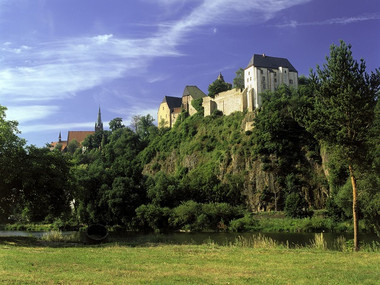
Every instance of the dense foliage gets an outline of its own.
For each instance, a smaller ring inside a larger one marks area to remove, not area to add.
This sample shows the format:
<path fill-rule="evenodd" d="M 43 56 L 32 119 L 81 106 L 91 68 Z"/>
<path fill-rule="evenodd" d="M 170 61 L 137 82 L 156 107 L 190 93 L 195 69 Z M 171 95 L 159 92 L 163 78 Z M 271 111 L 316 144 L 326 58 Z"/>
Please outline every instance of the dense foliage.
<path fill-rule="evenodd" d="M 356 137 L 354 142 L 345 139 L 343 130 L 335 124 L 344 120 L 346 114 L 339 114 L 339 108 L 329 113 L 321 107 L 330 104 L 355 109 L 368 89 L 362 86 L 371 82 L 371 91 L 378 91 L 377 75 L 365 75 L 365 65 L 356 66 L 362 75 L 353 79 L 358 85 L 342 90 L 346 97 L 354 89 L 355 98 L 342 105 L 337 101 L 339 96 L 334 94 L 339 77 L 331 83 L 325 81 L 333 77 L 326 73 L 334 67 L 327 65 L 309 78 L 301 77 L 298 90 L 281 85 L 276 91 L 263 94 L 263 107 L 253 113 L 236 112 L 226 117 L 219 110 L 208 117 L 203 116 L 201 99 L 191 103 L 199 112 L 191 117 L 183 110 L 172 129 L 155 127 L 152 116 L 134 116 L 131 128 L 125 126 L 120 117 L 110 121 L 110 131 L 99 131 L 88 137 L 80 146 L 77 141 L 70 144 L 67 152 L 63 153 L 58 149 L 52 151 L 48 148 L 26 147 L 24 141 L 18 137 L 17 123 L 5 120 L 5 107 L 0 108 L 0 209 L 1 222 L 53 222 L 78 224 L 101 223 L 137 230 L 197 230 L 238 231 L 260 228 L 250 212 L 284 211 L 286 216 L 296 218 L 311 217 L 314 210 L 325 210 L 329 225 L 321 228 L 331 230 L 336 222 L 348 220 L 352 217 L 352 189 L 347 161 L 353 157 L 345 157 L 341 154 L 351 154 L 360 144 L 360 152 L 355 153 L 355 170 L 358 187 L 359 214 L 364 220 L 368 230 L 380 230 L 380 208 L 380 126 L 378 98 L 372 93 L 371 102 L 362 103 L 367 113 L 354 123 L 361 137 Z M 327 127 L 331 128 L 326 133 L 343 143 L 348 143 L 348 147 L 321 136 Z M 332 122 L 325 126 L 323 116 L 332 115 Z M 240 69 L 236 77 L 243 75 Z M 253 129 L 246 128 L 253 123 Z"/>

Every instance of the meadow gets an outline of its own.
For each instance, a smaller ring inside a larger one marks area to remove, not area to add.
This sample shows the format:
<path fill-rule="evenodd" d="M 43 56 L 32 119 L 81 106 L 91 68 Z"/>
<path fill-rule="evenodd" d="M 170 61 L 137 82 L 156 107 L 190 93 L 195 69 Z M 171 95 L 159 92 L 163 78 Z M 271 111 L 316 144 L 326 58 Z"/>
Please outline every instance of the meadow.
<path fill-rule="evenodd" d="M 227 246 L 218 246 L 211 241 L 202 245 L 188 245 L 146 244 L 138 245 L 111 243 L 94 246 L 84 246 L 79 243 L 59 243 L 27 238 L 1 238 L 0 243 L 0 284 L 7 284 L 377 284 L 380 277 L 380 252 L 343 252 L 326 250 L 316 243 L 314 247 L 290 249 L 279 246 L 269 240 L 264 239 L 251 243 L 241 240 Z"/>

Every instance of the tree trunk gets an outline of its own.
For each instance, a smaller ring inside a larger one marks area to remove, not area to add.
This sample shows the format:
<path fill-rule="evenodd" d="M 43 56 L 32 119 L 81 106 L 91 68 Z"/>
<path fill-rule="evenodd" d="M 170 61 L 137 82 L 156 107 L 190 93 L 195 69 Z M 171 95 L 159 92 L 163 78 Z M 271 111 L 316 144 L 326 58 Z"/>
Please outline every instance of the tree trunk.
<path fill-rule="evenodd" d="M 352 166 L 350 165 L 349 164 L 349 169 L 352 186 L 353 192 L 353 215 L 354 235 L 354 247 L 355 251 L 358 251 L 359 249 L 358 230 L 358 218 L 357 199 L 357 191 L 356 180 L 354 175 Z"/>

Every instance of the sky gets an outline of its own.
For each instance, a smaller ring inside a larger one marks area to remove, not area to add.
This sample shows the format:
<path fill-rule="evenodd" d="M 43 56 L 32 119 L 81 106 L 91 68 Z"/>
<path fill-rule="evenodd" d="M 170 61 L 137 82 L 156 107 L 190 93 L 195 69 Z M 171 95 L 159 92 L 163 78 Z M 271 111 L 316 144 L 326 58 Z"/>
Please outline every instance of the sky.
<path fill-rule="evenodd" d="M 164 96 L 181 97 L 186 85 L 196 85 L 207 94 L 208 85 L 214 81 L 221 71 L 225 80 L 232 83 L 236 71 L 247 66 L 254 53 L 287 58 L 298 71 L 299 75 L 308 75 L 311 69 L 324 64 L 331 44 L 339 45 L 340 39 L 352 45 L 353 57 L 358 60 L 362 58 L 366 61 L 368 73 L 380 67 L 380 0 L 160 0 L 0 0 L 0 105 L 7 107 L 7 119 L 19 121 L 20 137 L 25 138 L 28 145 L 42 146 L 58 139 L 58 134 L 62 131 L 62 139 L 66 139 L 68 130 L 93 130 L 100 106 L 105 127 L 113 118 L 121 117 L 125 125 L 129 125 L 133 116 L 150 114 L 156 119 L 158 107 Z"/>

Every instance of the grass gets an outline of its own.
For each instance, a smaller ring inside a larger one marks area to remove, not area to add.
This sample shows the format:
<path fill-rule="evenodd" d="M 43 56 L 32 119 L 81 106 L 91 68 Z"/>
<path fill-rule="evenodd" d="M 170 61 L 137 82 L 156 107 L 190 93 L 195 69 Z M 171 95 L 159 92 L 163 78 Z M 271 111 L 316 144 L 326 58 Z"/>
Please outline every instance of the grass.
<path fill-rule="evenodd" d="M 153 244 L 132 247 L 126 244 L 108 244 L 96 246 L 50 247 L 38 240 L 22 238 L 2 238 L 0 242 L 0 284 L 7 284 L 376 284 L 380 278 L 380 253 L 374 252 L 341 252 L 307 248 L 294 249 L 280 248 L 274 246 L 254 247 L 249 244 L 241 245 L 218 246 L 212 242 L 202 245 L 175 245 Z M 262 240 L 261 243 L 267 244 L 272 242 Z"/>

